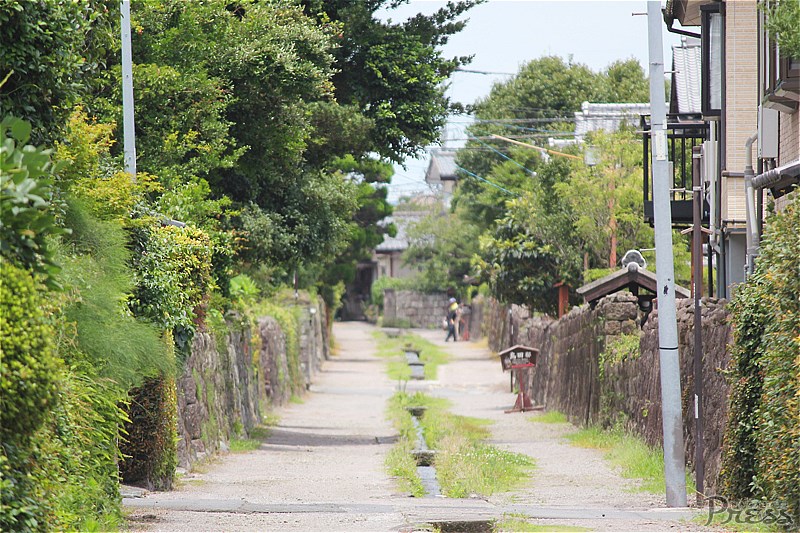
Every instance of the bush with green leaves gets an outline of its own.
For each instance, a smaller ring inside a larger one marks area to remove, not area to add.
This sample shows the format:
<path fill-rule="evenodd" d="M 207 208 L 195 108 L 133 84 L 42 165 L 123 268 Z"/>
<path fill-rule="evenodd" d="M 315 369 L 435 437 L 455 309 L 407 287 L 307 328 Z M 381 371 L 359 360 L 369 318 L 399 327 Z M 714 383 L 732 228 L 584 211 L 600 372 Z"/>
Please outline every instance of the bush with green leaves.
<path fill-rule="evenodd" d="M 130 266 L 131 253 L 127 245 L 127 234 L 118 220 L 98 220 L 82 202 L 74 198 L 68 198 L 65 204 L 64 221 L 74 231 L 55 245 L 57 258 L 62 267 L 60 279 L 65 291 L 62 296 L 61 313 L 58 317 L 60 348 L 64 359 L 69 363 L 88 362 L 101 378 L 110 378 L 123 392 L 140 384 L 145 377 L 175 373 L 175 362 L 170 356 L 162 338 L 163 332 L 156 324 L 143 318 L 133 316 L 126 303 L 135 287 L 133 271 Z"/>
<path fill-rule="evenodd" d="M 0 530 L 9 531 L 40 529 L 44 527 L 47 511 L 46 502 L 42 502 L 43 487 L 37 459 L 35 435 L 46 421 L 57 400 L 56 382 L 61 366 L 53 347 L 54 331 L 48 323 L 43 308 L 43 300 L 33 276 L 28 272 L 5 261 L 0 264 Z"/>
<path fill-rule="evenodd" d="M 396 278 L 385 276 L 383 276 L 374 281 L 371 287 L 371 300 L 373 304 L 382 308 L 384 301 L 384 290 L 388 289 L 405 290 L 409 290 L 413 289 L 413 281 L 406 278 Z"/>
<path fill-rule="evenodd" d="M 28 122 L 8 116 L 0 122 L 0 256 L 44 276 L 48 285 L 55 286 L 54 275 L 59 271 L 46 244 L 47 236 L 66 232 L 56 224 L 49 200 L 51 195 L 52 175 L 55 168 L 50 158 L 52 151 L 28 145 L 32 128 Z"/>
<path fill-rule="evenodd" d="M 59 401 L 49 423 L 38 440 L 44 467 L 47 473 L 48 504 L 52 511 L 52 518 L 48 530 L 116 530 L 122 519 L 120 504 L 118 462 L 121 458 L 118 443 L 122 438 L 122 427 L 127 418 L 122 406 L 127 402 L 127 395 L 114 381 L 100 376 L 88 364 L 74 366 L 66 371 L 59 383 Z"/>
<path fill-rule="evenodd" d="M 797 259 L 800 254 L 800 202 L 795 198 L 784 210 L 769 219 L 755 273 L 739 287 L 731 308 L 734 337 L 730 376 L 732 387 L 722 469 L 723 488 L 729 497 L 737 499 L 753 497 L 784 505 L 795 519 L 795 524 L 800 524 L 800 398 L 800 359 L 797 355 L 800 351 L 800 279 Z"/>
<path fill-rule="evenodd" d="M 120 473 L 124 481 L 157 490 L 171 490 L 177 462 L 177 400 L 175 378 L 167 376 L 157 376 L 146 380 L 141 386 L 132 390 L 129 412 L 130 421 L 125 426 L 127 437 L 120 447 L 124 458 L 120 464 Z"/>
<path fill-rule="evenodd" d="M 770 35 L 776 42 L 783 55 L 787 57 L 800 60 L 800 2 L 792 0 L 783 0 L 775 2 L 760 2 L 761 8 L 767 13 L 766 22 L 766 28 Z"/>
<path fill-rule="evenodd" d="M 211 286 L 211 265 L 212 247 L 208 235 L 198 228 L 167 225 L 146 229 L 137 254 L 134 258 L 136 288 L 130 306 L 138 316 L 146 317 L 165 329 L 173 332 L 177 348 L 184 353 L 190 348 L 197 321 L 202 321 L 205 303 Z"/>

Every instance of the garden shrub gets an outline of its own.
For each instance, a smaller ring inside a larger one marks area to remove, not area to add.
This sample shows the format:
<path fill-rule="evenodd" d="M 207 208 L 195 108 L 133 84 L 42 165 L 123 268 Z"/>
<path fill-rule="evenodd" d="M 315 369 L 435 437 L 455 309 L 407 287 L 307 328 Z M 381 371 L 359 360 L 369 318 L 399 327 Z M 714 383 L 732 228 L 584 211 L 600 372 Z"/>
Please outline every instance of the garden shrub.
<path fill-rule="evenodd" d="M 8 116 L 0 122 L 0 258 L 11 261 L 44 276 L 44 281 L 53 288 L 57 287 L 54 276 L 59 271 L 46 242 L 46 237 L 66 232 L 56 224 L 49 201 L 52 183 L 52 173 L 55 169 L 50 157 L 52 152 L 26 144 L 30 138 L 31 128 L 27 122 Z"/>
<path fill-rule="evenodd" d="M 121 520 L 118 463 L 120 457 L 118 445 L 123 424 L 127 418 L 120 406 L 126 396 L 113 381 L 100 377 L 88 364 L 70 368 L 60 381 L 59 394 L 60 399 L 51 420 L 38 441 L 48 475 L 49 505 L 53 513 L 49 529 L 58 530 L 114 530 Z"/>
<path fill-rule="evenodd" d="M 127 483 L 143 486 L 151 490 L 169 490 L 172 486 L 177 460 L 177 395 L 174 377 L 160 376 L 146 379 L 143 384 L 130 392 L 129 422 L 125 426 L 127 437 L 120 445 L 123 458 L 119 466 L 122 479 Z"/>
<path fill-rule="evenodd" d="M 57 159 L 64 162 L 64 168 L 57 173 L 57 183 L 64 191 L 80 180 L 103 177 L 114 173 L 110 160 L 109 154 L 111 147 L 114 143 L 113 134 L 115 127 L 114 123 L 99 123 L 89 117 L 82 106 L 77 106 L 73 110 L 67 122 L 63 141 L 55 142 L 55 150 Z M 130 176 L 126 177 L 130 181 Z"/>
<path fill-rule="evenodd" d="M 730 497 L 738 499 L 752 496 L 785 506 L 795 520 L 795 525 L 800 524 L 800 412 L 800 334 L 800 279 L 797 259 L 800 255 L 800 203 L 795 199 L 780 213 L 769 219 L 755 273 L 738 288 L 731 315 L 734 331 L 731 372 L 732 389 L 722 471 L 724 489 Z"/>
<path fill-rule="evenodd" d="M 47 507 L 42 495 L 44 489 L 42 481 L 43 473 L 38 467 L 37 448 L 34 436 L 44 423 L 57 400 L 56 381 L 61 366 L 53 347 L 54 333 L 42 311 L 42 300 L 32 275 L 28 272 L 3 261 L 0 265 L 0 453 L 0 531 L 14 531 L 45 528 Z"/>
<path fill-rule="evenodd" d="M 198 228 L 173 226 L 151 227 L 145 234 L 145 239 L 140 245 L 139 253 L 134 256 L 136 287 L 131 303 L 134 313 L 149 319 L 174 334 L 176 346 L 181 354 L 186 355 L 189 351 L 197 322 L 202 322 L 205 303 L 211 288 L 211 263 L 212 247 L 208 235 Z"/>
<path fill-rule="evenodd" d="M 371 299 L 372 303 L 382 308 L 384 301 L 384 290 L 389 289 L 404 290 L 411 289 L 411 283 L 408 279 L 383 276 L 374 281 L 371 287 Z"/>

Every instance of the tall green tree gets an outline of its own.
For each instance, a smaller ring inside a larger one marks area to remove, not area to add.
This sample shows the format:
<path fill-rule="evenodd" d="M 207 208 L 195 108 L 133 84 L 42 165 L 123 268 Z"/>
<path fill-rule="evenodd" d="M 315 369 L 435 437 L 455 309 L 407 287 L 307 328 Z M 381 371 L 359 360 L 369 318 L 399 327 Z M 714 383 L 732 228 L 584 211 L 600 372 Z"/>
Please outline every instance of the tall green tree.
<path fill-rule="evenodd" d="M 417 277 L 418 287 L 424 290 L 443 291 L 448 288 L 462 286 L 466 277 L 471 277 L 472 271 L 471 261 L 478 250 L 479 229 L 476 225 L 466 222 L 457 214 L 443 210 L 439 212 L 430 214 L 411 226 L 407 231 L 409 246 L 403 255 L 403 261 L 420 271 Z"/>
<path fill-rule="evenodd" d="M 336 100 L 344 105 L 353 106 L 374 123 L 371 150 L 390 161 L 401 162 L 407 157 L 419 154 L 424 147 L 437 139 L 451 109 L 451 103 L 445 95 L 445 81 L 458 67 L 469 62 L 471 57 L 445 58 L 440 50 L 452 36 L 462 30 L 467 21 L 458 19 L 482 0 L 466 0 L 451 2 L 431 15 L 417 15 L 403 22 L 383 21 L 376 18 L 376 12 L 383 8 L 390 10 L 409 0 L 302 0 L 306 12 L 324 24 L 331 23 L 339 24 L 338 45 L 334 52 L 337 71 L 333 78 Z"/>
<path fill-rule="evenodd" d="M 117 34 L 113 30 L 115 18 L 119 18 L 116 3 L 99 0 L 78 0 L 66 2 L 18 0 L 4 0 L 0 6 L 0 117 L 11 114 L 32 123 L 32 141 L 37 144 L 57 138 L 73 106 L 80 101 L 101 71 L 109 66 L 105 61 L 108 51 L 116 48 Z"/>

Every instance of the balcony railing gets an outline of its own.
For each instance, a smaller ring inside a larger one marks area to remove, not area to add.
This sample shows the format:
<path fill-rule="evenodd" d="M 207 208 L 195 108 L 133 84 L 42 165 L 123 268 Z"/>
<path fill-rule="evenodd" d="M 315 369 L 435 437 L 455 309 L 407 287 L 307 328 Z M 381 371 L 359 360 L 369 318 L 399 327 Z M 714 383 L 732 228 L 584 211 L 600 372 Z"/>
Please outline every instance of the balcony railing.
<path fill-rule="evenodd" d="M 672 225 L 684 226 L 692 224 L 692 178 L 693 150 L 700 147 L 708 135 L 708 124 L 702 121 L 698 115 L 672 115 L 667 116 L 667 133 L 669 158 L 672 175 L 671 198 Z M 643 185 L 644 217 L 646 222 L 653 225 L 654 221 L 653 210 L 650 123 L 650 115 L 642 115 L 641 120 L 641 128 L 643 136 Z M 707 224 L 709 219 L 709 204 L 704 201 L 702 212 L 702 222 Z"/>

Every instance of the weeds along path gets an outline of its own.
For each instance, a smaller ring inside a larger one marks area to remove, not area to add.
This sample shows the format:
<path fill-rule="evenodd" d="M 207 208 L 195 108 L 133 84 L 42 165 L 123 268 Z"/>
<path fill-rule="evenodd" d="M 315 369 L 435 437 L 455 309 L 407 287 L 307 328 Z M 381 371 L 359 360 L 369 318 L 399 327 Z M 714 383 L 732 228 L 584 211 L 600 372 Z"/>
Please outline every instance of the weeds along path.
<path fill-rule="evenodd" d="M 514 405 L 515 395 L 509 391 L 509 374 L 503 373 L 499 360 L 491 357 L 485 345 L 468 342 L 444 343 L 442 332 L 415 330 L 416 334 L 445 347 L 453 355 L 450 364 L 439 367 L 438 382 L 425 382 L 414 387 L 432 395 L 448 398 L 452 403 L 451 411 L 456 414 L 493 420 L 490 443 L 500 448 L 525 454 L 535 459 L 537 466 L 528 485 L 509 493 L 492 495 L 488 499 L 499 511 L 530 516 L 531 522 L 546 525 L 569 525 L 609 531 L 660 531 L 674 529 L 698 529 L 698 525 L 681 522 L 679 514 L 665 509 L 664 495 L 636 492 L 637 481 L 623 478 L 603 456 L 601 451 L 576 447 L 563 437 L 577 429 L 570 424 L 548 424 L 531 422 L 537 412 L 503 413 Z"/>

